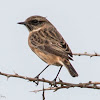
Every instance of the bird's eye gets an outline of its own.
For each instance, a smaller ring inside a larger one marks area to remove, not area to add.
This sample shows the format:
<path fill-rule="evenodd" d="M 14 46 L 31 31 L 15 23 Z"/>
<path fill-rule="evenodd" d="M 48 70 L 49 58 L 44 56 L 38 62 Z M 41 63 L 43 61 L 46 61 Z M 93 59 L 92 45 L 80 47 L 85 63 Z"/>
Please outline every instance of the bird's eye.
<path fill-rule="evenodd" d="M 31 24 L 36 25 L 40 22 L 37 20 L 33 20 L 32 19 Z"/>
<path fill-rule="evenodd" d="M 38 20 L 34 20 L 31 22 L 35 23 L 38 23 Z"/>

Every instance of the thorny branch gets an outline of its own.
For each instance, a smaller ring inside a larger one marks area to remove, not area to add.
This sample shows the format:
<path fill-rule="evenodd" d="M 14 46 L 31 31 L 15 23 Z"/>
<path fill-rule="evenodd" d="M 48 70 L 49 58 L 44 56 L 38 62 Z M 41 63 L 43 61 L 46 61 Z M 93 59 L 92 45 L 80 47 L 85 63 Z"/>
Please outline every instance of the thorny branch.
<path fill-rule="evenodd" d="M 48 90 L 52 90 L 56 91 L 63 88 L 69 88 L 74 87 L 87 88 L 96 89 L 100 89 L 100 82 L 94 82 L 90 81 L 86 83 L 79 83 L 77 84 L 64 82 L 61 80 L 59 80 L 59 81 L 54 84 L 54 82 L 49 80 L 47 80 L 43 78 L 42 79 L 38 79 L 39 83 L 40 82 L 48 83 L 51 87 L 43 90 L 44 89 L 40 90 L 36 90 L 32 92 L 36 92 Z M 16 74 L 9 74 L 0 72 L 0 76 L 1 75 L 8 77 L 6 78 L 15 77 L 27 80 L 32 81 L 37 81 L 37 78 L 35 78 L 27 77 Z M 56 84 L 57 87 L 54 87 L 55 84 Z"/>
<path fill-rule="evenodd" d="M 90 53 L 85 52 L 83 53 L 73 53 L 74 56 L 90 56 L 91 57 L 96 56 L 100 56 L 100 54 L 99 54 L 95 52 L 94 54 L 90 54 Z"/>
<path fill-rule="evenodd" d="M 100 82 L 94 82 L 90 81 L 86 83 L 79 83 L 77 84 L 64 82 L 61 80 L 59 80 L 59 81 L 54 84 L 54 82 L 49 80 L 43 79 L 45 78 L 40 79 L 28 77 L 19 75 L 17 73 L 13 74 L 9 74 L 0 72 L 0 75 L 6 76 L 7 78 L 14 77 L 24 79 L 29 81 L 33 81 L 34 82 L 38 80 L 40 82 L 48 83 L 50 86 L 49 88 L 45 88 L 45 90 L 43 85 L 43 89 L 39 90 L 35 90 L 31 92 L 36 92 L 43 91 L 43 95 L 41 96 L 43 96 L 43 100 L 45 100 L 44 91 L 48 90 L 52 90 L 56 91 L 60 89 L 67 88 L 67 89 L 70 88 L 74 87 L 87 88 L 96 89 L 100 89 Z M 95 54 L 91 54 L 86 52 L 84 53 L 73 53 L 74 56 L 88 56 L 92 57 L 96 56 L 100 56 L 100 54 L 94 53 Z M 57 87 L 55 87 L 55 84 L 56 84 Z"/>

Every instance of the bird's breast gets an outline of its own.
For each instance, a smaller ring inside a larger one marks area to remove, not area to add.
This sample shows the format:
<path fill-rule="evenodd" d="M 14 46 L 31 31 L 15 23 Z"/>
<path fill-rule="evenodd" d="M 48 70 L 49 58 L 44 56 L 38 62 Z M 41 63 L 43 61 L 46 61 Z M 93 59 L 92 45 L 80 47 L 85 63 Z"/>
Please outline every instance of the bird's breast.
<path fill-rule="evenodd" d="M 49 65 L 51 65 L 62 66 L 62 63 L 60 63 L 60 59 L 62 59 L 60 57 L 49 53 L 45 53 L 38 49 L 39 48 L 34 48 L 30 42 L 29 40 L 28 43 L 32 51 L 41 59 Z"/>

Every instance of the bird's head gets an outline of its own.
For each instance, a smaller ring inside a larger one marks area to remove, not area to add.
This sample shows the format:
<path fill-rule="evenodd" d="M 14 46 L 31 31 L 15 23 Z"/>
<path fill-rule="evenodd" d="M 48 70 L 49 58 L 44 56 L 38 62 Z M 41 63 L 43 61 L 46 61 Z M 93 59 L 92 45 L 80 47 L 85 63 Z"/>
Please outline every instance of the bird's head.
<path fill-rule="evenodd" d="M 50 24 L 50 23 L 45 17 L 39 16 L 32 16 L 28 18 L 23 22 L 19 22 L 18 24 L 20 24 L 25 25 L 28 29 L 30 31 L 35 30 L 44 26 L 45 25 Z"/>

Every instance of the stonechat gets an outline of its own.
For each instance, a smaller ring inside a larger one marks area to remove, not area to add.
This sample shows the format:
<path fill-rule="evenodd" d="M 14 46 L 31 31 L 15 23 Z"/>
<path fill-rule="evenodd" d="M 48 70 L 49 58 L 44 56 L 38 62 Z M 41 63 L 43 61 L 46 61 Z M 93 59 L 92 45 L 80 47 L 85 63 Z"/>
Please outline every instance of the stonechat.
<path fill-rule="evenodd" d="M 59 71 L 60 73 L 60 71 L 63 65 L 64 66 L 68 69 L 68 70 L 71 76 L 73 77 L 77 77 L 78 75 L 78 74 L 73 67 L 69 60 L 73 60 L 72 58 L 73 56 L 71 51 L 68 45 L 64 39 L 54 26 L 44 17 L 40 16 L 32 16 L 28 18 L 23 22 L 19 22 L 18 24 L 22 24 L 26 26 L 29 31 L 28 43 L 32 51 L 40 58 L 49 65 L 38 75 L 38 76 L 50 65 L 62 66 L 61 67 Z"/>

